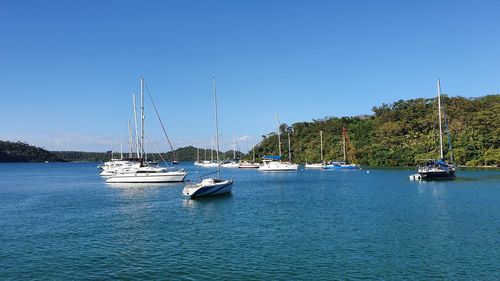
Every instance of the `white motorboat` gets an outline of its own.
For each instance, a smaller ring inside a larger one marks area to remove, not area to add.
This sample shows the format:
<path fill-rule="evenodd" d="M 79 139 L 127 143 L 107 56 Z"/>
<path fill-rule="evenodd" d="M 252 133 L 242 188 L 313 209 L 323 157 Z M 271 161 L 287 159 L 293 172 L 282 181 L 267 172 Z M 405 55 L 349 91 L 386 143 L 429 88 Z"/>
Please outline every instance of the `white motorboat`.
<path fill-rule="evenodd" d="M 137 141 L 138 145 L 138 162 L 130 167 L 117 170 L 105 181 L 108 183 L 153 183 L 176 182 L 182 182 L 188 173 L 181 169 L 175 169 L 156 166 L 147 163 L 144 141 L 144 122 L 145 118 L 144 111 L 144 79 L 140 78 L 141 92 L 141 129 L 140 140 Z M 135 97 L 134 99 L 134 113 L 135 111 Z M 160 120 L 162 127 L 163 129 L 163 125 Z M 155 111 L 157 112 L 155 106 Z"/>
<path fill-rule="evenodd" d="M 258 170 L 261 171 L 294 171 L 298 170 L 298 164 L 296 164 L 289 162 L 282 162 L 280 156 L 264 156 L 262 160 L 264 162 L 259 166 Z"/>
<path fill-rule="evenodd" d="M 210 196 L 219 195 L 223 194 L 230 193 L 232 189 L 233 179 L 220 179 L 220 166 L 221 165 L 217 164 L 217 178 L 208 178 L 202 179 L 202 181 L 198 183 L 194 183 L 186 185 L 183 190 L 183 194 L 192 198 Z M 216 163 L 220 163 L 219 160 L 219 142 L 218 119 L 217 100 L 215 82 L 215 78 L 213 78 L 212 83 L 213 94 L 215 110 L 216 144 Z M 207 175 L 213 174 L 213 172 L 209 174 Z"/>

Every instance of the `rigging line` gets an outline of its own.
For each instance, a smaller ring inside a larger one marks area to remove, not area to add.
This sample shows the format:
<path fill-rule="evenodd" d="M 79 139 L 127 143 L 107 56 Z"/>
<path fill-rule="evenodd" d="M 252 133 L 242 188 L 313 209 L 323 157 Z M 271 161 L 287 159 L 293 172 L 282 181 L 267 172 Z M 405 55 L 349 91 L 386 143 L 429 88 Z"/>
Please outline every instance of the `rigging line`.
<path fill-rule="evenodd" d="M 149 89 L 147 85 L 145 85 L 146 90 L 150 99 L 156 114 L 162 128 L 164 134 L 166 138 L 172 152 L 175 161 L 175 152 L 172 144 L 168 136 L 162 121 L 159 115 L 158 111 L 151 95 Z"/>
<path fill-rule="evenodd" d="M 151 141 L 151 139 L 149 135 L 147 133 L 146 135 L 147 139 L 150 144 L 152 144 L 155 149 L 156 149 L 157 153 L 160 157 L 164 163 L 168 163 L 166 161 L 161 154 L 161 153 L 155 143 Z"/>

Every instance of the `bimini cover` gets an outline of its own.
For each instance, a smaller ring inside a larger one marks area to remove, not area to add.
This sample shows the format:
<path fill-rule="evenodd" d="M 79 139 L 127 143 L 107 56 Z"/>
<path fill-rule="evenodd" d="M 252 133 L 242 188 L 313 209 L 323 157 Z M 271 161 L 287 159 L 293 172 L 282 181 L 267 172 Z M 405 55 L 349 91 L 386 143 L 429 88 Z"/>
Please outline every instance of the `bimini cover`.
<path fill-rule="evenodd" d="M 443 166 L 448 166 L 448 165 L 444 160 L 440 159 L 441 160 L 437 160 L 436 163 L 437 164 Z"/>
<path fill-rule="evenodd" d="M 263 159 L 278 160 L 282 159 L 281 158 L 280 156 L 264 156 Z"/>

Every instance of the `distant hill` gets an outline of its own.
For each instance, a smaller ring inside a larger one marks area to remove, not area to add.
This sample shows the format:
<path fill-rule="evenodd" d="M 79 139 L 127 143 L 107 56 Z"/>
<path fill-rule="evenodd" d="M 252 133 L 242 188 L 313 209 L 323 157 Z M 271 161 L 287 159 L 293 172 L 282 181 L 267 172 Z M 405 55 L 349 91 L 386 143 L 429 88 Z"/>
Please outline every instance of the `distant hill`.
<path fill-rule="evenodd" d="M 110 152 L 90 152 L 68 151 L 54 151 L 53 153 L 59 158 L 65 161 L 78 162 L 100 162 L 109 161 L 112 156 Z M 176 157 L 177 161 L 195 161 L 197 157 L 197 148 L 192 146 L 183 147 L 176 150 Z M 151 160 L 160 161 L 164 160 L 168 162 L 173 161 L 172 152 L 160 153 L 162 154 L 154 153 L 149 153 L 147 157 Z M 230 159 L 233 155 L 232 150 L 227 152 L 220 152 L 220 159 Z M 200 147 L 200 157 L 203 161 L 204 154 L 204 150 Z M 114 152 L 113 154 L 113 158 L 119 158 L 121 154 Z M 237 157 L 242 157 L 244 154 L 238 151 L 236 152 Z M 208 157 L 210 157 L 210 150 L 207 150 Z M 129 155 L 124 153 L 124 157 Z"/>
<path fill-rule="evenodd" d="M 38 147 L 22 142 L 0 141 L 0 162 L 44 162 L 46 161 L 53 162 L 65 161 L 57 156 L 57 155 L 42 148 Z"/>

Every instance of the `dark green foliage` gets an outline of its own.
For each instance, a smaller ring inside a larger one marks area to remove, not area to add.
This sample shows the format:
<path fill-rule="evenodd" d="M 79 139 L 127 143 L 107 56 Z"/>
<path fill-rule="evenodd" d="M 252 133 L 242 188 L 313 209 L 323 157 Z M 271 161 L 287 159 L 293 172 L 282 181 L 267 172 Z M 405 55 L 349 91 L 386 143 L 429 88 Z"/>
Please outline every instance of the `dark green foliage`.
<path fill-rule="evenodd" d="M 47 161 L 51 162 L 64 161 L 54 154 L 42 148 L 36 147 L 20 141 L 16 142 L 4 141 L 0 141 L 0 162 L 43 162 Z"/>
<path fill-rule="evenodd" d="M 392 104 L 384 104 L 379 107 L 374 107 L 372 116 L 343 117 L 341 118 L 331 117 L 311 122 L 302 122 L 293 124 L 292 143 L 293 160 L 300 163 L 307 162 L 318 162 L 320 158 L 320 150 L 319 131 L 323 130 L 324 152 L 325 160 L 335 160 L 342 159 L 341 141 L 342 135 L 342 127 L 346 127 L 352 144 L 357 149 L 355 154 L 358 164 L 380 166 L 405 166 L 414 165 L 417 159 L 437 158 L 439 141 L 438 130 L 437 104 L 436 99 L 421 99 L 400 100 Z M 500 165 L 500 95 L 491 95 L 479 98 L 442 97 L 442 102 L 451 134 L 455 162 L 460 165 Z M 256 147 L 256 154 L 260 156 L 278 154 L 277 134 L 271 133 L 264 137 Z M 288 155 L 287 137 L 284 130 L 288 126 L 284 123 L 281 127 L 282 139 L 282 154 L 286 159 Z M 450 159 L 446 135 L 444 136 L 445 158 Z"/>
<path fill-rule="evenodd" d="M 100 162 L 109 161 L 112 157 L 111 153 L 99 152 L 92 152 L 70 151 L 54 151 L 53 153 L 59 158 L 65 161 L 76 162 Z M 113 158 L 119 158 L 119 153 L 113 153 Z"/>
<path fill-rule="evenodd" d="M 181 162 L 186 161 L 192 162 L 197 160 L 197 148 L 192 146 L 184 147 L 176 149 L 176 159 Z M 231 150 L 226 152 L 219 152 L 219 157 L 221 161 L 231 159 L 233 158 L 233 151 Z M 165 161 L 173 161 L 172 152 L 168 152 L 166 153 L 162 153 L 161 155 Z M 199 151 L 200 157 L 200 161 L 206 160 L 204 158 L 205 153 L 203 148 L 200 148 Z M 148 157 L 153 158 L 158 161 L 162 160 L 158 154 L 152 154 Z M 243 157 L 244 155 L 242 152 L 236 151 L 236 157 L 239 158 Z M 207 155 L 209 161 L 210 159 L 210 151 L 211 150 L 207 149 Z M 216 156 L 215 149 L 213 153 L 214 161 Z"/>
<path fill-rule="evenodd" d="M 325 160 L 339 160 L 343 158 L 341 146 L 343 127 L 347 128 L 352 148 L 348 148 L 349 159 L 357 158 L 357 164 L 379 166 L 407 166 L 414 165 L 417 159 L 437 158 L 439 144 L 436 99 L 421 99 L 400 100 L 392 104 L 386 104 L 372 109 L 374 114 L 370 116 L 342 117 L 343 118 L 330 117 L 310 122 L 300 122 L 289 126 L 283 123 L 280 127 L 282 142 L 282 155 L 285 160 L 288 156 L 287 132 L 291 131 L 292 152 L 293 160 L 299 163 L 320 161 L 320 147 L 319 132 L 323 130 L 324 156 Z M 479 98 L 442 97 L 442 102 L 451 134 L 454 160 L 457 164 L 474 166 L 487 165 L 500 166 L 500 95 L 491 95 Z M 0 141 L 0 162 L 57 161 L 108 161 L 111 157 L 110 153 L 64 151 L 51 152 L 20 142 Z M 262 135 L 262 140 L 255 148 L 256 159 L 266 155 L 278 155 L 277 133 Z M 197 156 L 197 148 L 191 146 L 176 149 L 177 161 L 195 161 Z M 220 160 L 232 159 L 232 150 L 220 154 Z M 247 155 L 237 151 L 237 157 L 250 160 L 252 156 L 251 150 Z M 172 152 L 161 154 L 166 161 L 172 161 Z M 444 142 L 446 159 L 450 158 L 446 136 Z M 162 160 L 157 153 L 148 155 L 157 161 Z M 204 160 L 204 150 L 200 148 L 200 160 Z M 210 149 L 206 153 L 210 158 Z M 114 157 L 120 157 L 115 152 Z"/>

